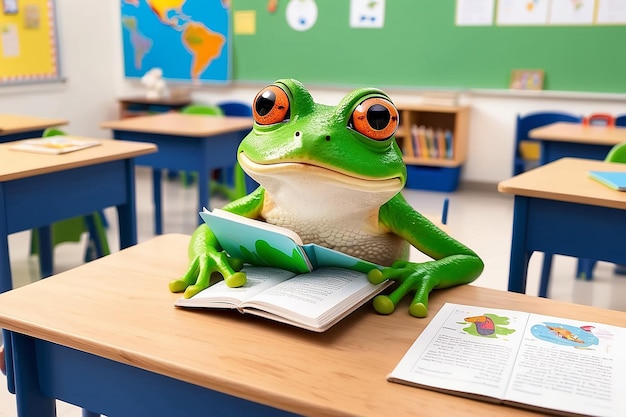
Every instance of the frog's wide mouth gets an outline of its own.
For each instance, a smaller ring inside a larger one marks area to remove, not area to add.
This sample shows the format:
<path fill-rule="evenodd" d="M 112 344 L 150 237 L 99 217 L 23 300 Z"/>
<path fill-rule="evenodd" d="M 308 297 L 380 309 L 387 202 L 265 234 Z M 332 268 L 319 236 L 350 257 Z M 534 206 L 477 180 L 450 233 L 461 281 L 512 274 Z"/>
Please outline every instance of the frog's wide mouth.
<path fill-rule="evenodd" d="M 336 170 L 329 167 L 317 165 L 311 162 L 305 162 L 295 161 L 261 164 L 253 161 L 247 157 L 245 153 L 241 152 L 238 158 L 241 167 L 252 177 L 261 182 L 257 177 L 287 175 L 305 175 L 310 178 L 319 181 L 331 182 L 349 188 L 366 189 L 373 192 L 399 191 L 402 187 L 402 181 L 399 176 L 387 178 L 379 178 L 358 176 L 352 173 Z"/>

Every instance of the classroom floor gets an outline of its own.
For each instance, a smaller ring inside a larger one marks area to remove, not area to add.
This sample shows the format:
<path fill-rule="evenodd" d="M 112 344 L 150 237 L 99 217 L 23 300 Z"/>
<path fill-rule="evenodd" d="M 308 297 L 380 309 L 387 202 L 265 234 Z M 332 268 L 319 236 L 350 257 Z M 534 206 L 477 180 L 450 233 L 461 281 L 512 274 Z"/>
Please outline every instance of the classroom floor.
<path fill-rule="evenodd" d="M 413 190 L 406 190 L 405 195 L 410 204 L 423 213 L 433 217 L 439 217 L 444 200 L 447 196 L 450 200 L 447 226 L 448 232 L 478 253 L 485 262 L 485 269 L 481 276 L 472 284 L 506 291 L 507 286 L 513 207 L 513 197 L 497 193 L 494 185 L 493 190 L 461 189 L 453 193 L 430 192 Z M 613 309 L 626 311 L 626 276 L 614 275 L 612 264 L 600 262 L 596 268 L 594 280 L 590 282 L 574 279 L 575 259 L 555 255 L 549 293 L 555 299 Z M 191 234 L 197 225 L 196 203 L 197 199 L 197 188 L 183 186 L 180 180 L 165 180 L 163 189 L 164 203 L 164 233 L 182 233 Z M 11 264 L 15 287 L 24 285 L 37 279 L 38 273 L 37 258 L 28 256 L 30 231 L 11 235 L 9 241 Z M 151 176 L 147 168 L 137 167 L 137 199 L 138 241 L 143 242 L 153 237 Z M 79 243 L 66 243 L 58 246 L 55 251 L 55 273 L 79 266 L 83 258 L 85 243 L 84 239 Z M 0 417 L 12 417 L 17 415 L 14 398 L 6 389 L 6 379 L 0 377 Z M 536 254 L 531 259 L 529 269 L 528 294 L 537 295 L 542 254 Z M 112 252 L 119 250 L 115 210 L 109 209 L 105 212 L 110 226 L 108 232 Z M 80 408 L 59 402 L 57 412 L 59 417 L 81 417 Z M 213 197 L 211 206 L 218 207 L 225 202 Z M 420 255 L 415 251 L 412 258 L 419 259 Z M 394 314 L 402 314 L 406 312 L 398 311 Z"/>

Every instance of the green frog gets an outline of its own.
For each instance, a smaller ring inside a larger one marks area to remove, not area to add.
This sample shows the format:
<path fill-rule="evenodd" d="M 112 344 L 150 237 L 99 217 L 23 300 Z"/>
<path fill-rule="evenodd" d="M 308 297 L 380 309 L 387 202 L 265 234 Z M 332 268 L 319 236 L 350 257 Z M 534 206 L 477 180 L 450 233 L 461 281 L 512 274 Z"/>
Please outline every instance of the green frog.
<path fill-rule="evenodd" d="M 289 228 L 301 236 L 304 243 L 316 243 L 383 266 L 368 272 L 369 281 L 376 284 L 388 279 L 397 280 L 401 283 L 387 295 L 379 295 L 373 300 L 374 309 L 381 314 L 391 314 L 404 295 L 415 292 L 408 311 L 414 317 L 426 317 L 430 291 L 471 282 L 480 275 L 484 266 L 479 256 L 467 247 L 454 239 L 409 205 L 401 193 L 406 181 L 407 171 L 394 135 L 399 123 L 399 112 L 386 94 L 376 88 L 362 88 L 349 93 L 335 106 L 315 103 L 311 95 L 298 80 L 282 79 L 262 89 L 253 100 L 254 127 L 239 145 L 237 158 L 241 168 L 261 185 L 246 197 L 227 203 L 223 210 Z M 247 281 L 241 263 L 223 251 L 208 226 L 203 223 L 193 233 L 189 247 L 190 264 L 182 278 L 172 281 L 169 286 L 172 292 L 184 292 L 184 297 L 190 298 L 222 277 L 230 288 L 242 286 Z M 408 261 L 410 244 L 433 260 L 418 263 Z"/>

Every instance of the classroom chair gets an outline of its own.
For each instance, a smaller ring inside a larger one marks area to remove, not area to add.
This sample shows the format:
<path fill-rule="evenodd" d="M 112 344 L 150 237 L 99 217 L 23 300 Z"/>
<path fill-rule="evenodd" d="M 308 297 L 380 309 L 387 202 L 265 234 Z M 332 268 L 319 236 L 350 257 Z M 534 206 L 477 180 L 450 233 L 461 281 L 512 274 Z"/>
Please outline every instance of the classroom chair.
<path fill-rule="evenodd" d="M 250 105 L 246 103 L 237 101 L 225 101 L 217 103 L 217 105 L 222 111 L 225 115 L 229 116 L 233 116 L 252 117 L 252 109 Z"/>
<path fill-rule="evenodd" d="M 90 214 L 61 221 L 52 224 L 51 229 L 52 246 L 53 250 L 56 245 L 65 242 L 79 242 L 81 237 L 84 232 L 89 232 L 89 237 L 84 259 L 85 262 L 110 254 L 105 228 L 106 222 L 103 212 L 95 212 Z M 31 255 L 37 255 L 39 252 L 39 238 L 36 228 L 31 231 L 31 240 L 30 251 Z M 65 135 L 66 133 L 56 128 L 47 128 L 43 134 L 44 137 Z M 44 275 L 48 276 L 48 271 L 41 271 Z"/>
<path fill-rule="evenodd" d="M 539 294 L 540 297 L 547 297 L 547 291 L 551 272 L 552 254 L 544 254 L 544 262 L 541 274 Z M 591 280 L 593 276 L 593 271 L 597 261 L 592 259 L 583 258 L 578 260 L 577 273 L 577 277 L 583 279 Z M 604 159 L 607 162 L 626 163 L 626 142 L 624 142 L 613 146 Z M 615 265 L 615 274 L 626 275 L 626 265 Z"/>
<path fill-rule="evenodd" d="M 617 126 L 626 127 L 626 114 L 618 116 L 615 119 L 615 126 Z"/>
<path fill-rule="evenodd" d="M 567 113 L 550 111 L 548 112 L 537 112 L 528 114 L 523 116 L 519 114 L 517 115 L 516 124 L 514 149 L 513 170 L 513 175 L 517 175 L 538 165 L 540 153 L 539 142 L 533 139 L 529 138 L 528 134 L 530 130 L 538 127 L 557 122 L 567 122 L 582 123 L 582 117 Z"/>

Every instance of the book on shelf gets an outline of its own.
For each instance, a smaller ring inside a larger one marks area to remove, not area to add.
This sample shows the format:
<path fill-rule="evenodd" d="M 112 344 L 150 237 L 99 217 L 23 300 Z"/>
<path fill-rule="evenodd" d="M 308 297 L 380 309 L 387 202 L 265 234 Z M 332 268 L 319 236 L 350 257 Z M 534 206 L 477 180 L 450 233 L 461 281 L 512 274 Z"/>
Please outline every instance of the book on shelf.
<path fill-rule="evenodd" d="M 380 266 L 316 244 L 304 244 L 298 235 L 291 230 L 217 209 L 210 211 L 205 209 L 200 214 L 205 223 L 211 228 L 221 246 L 233 257 L 243 259 L 246 263 L 243 270 L 247 276 L 247 284 L 238 288 L 228 288 L 223 280 L 187 299 L 181 297 L 175 302 L 175 306 L 186 307 L 236 309 L 243 313 L 249 313 L 317 332 L 324 332 L 392 284 L 388 281 L 375 286 L 367 280 L 367 272 Z"/>
<path fill-rule="evenodd" d="M 14 150 L 38 153 L 53 154 L 62 154 L 76 151 L 95 146 L 100 145 L 100 141 L 88 139 L 59 135 L 47 137 L 23 140 L 16 143 L 10 148 Z"/>
<path fill-rule="evenodd" d="M 626 191 L 626 172 L 595 171 L 589 171 L 588 174 L 591 178 L 608 187 L 615 190 L 622 191 Z"/>
<path fill-rule="evenodd" d="M 413 124 L 410 131 L 414 157 L 428 159 L 453 159 L 453 143 L 452 132 L 448 129 L 436 128 Z"/>
<path fill-rule="evenodd" d="M 581 321 L 516 311 L 446 303 L 426 327 L 387 378 L 389 381 L 512 406 L 565 415 L 621 416 L 626 408 L 626 381 L 624 377 L 626 370 L 626 328 L 585 321 Z"/>

